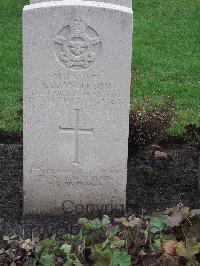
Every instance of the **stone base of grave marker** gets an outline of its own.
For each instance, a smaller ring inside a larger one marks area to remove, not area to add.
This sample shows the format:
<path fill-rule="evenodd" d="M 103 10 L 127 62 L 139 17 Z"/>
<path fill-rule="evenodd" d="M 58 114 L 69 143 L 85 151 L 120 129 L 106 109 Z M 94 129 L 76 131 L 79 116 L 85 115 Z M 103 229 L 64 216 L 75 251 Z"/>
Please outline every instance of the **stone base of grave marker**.
<path fill-rule="evenodd" d="M 24 214 L 45 214 L 58 215 L 70 213 L 81 215 L 96 211 L 109 212 L 115 209 L 124 209 L 126 200 L 127 165 L 129 118 L 129 103 L 131 68 L 132 10 L 127 7 L 103 3 L 69 0 L 36 4 L 25 7 L 23 13 L 24 72 Z"/>

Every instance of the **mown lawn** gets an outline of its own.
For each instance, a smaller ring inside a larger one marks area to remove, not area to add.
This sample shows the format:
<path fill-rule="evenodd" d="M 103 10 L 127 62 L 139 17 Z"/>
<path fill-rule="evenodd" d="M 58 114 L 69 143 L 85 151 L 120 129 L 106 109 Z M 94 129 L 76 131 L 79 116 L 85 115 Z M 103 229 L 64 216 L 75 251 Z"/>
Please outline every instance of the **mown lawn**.
<path fill-rule="evenodd" d="M 177 118 L 169 133 L 175 135 L 182 135 L 185 124 L 192 123 L 200 125 L 200 0 L 134 0 L 134 26 L 133 61 L 132 65 L 133 71 L 133 81 L 132 104 L 135 101 L 145 104 L 150 104 L 159 102 L 164 97 L 170 96 L 175 99 Z"/>
<path fill-rule="evenodd" d="M 23 0 L 2 0 L 0 4 L 0 133 L 17 133 L 21 132 L 22 128 L 22 123 L 18 117 L 17 111 L 19 110 L 21 105 L 20 96 L 22 96 L 22 47 L 21 24 L 21 14 L 23 6 L 29 1 Z"/>
<path fill-rule="evenodd" d="M 173 135 L 182 135 L 185 124 L 192 123 L 200 125 L 200 28 L 200 0 L 134 0 L 134 31 L 133 54 L 133 77 L 132 104 L 139 102 L 143 105 L 151 105 L 157 103 L 167 96 L 174 98 L 176 102 L 176 108 L 177 118 L 169 133 Z M 22 123 L 18 116 L 17 112 L 21 106 L 20 98 L 22 95 L 22 56 L 21 15 L 22 7 L 29 2 L 26 0 L 7 0 L 1 1 L 0 10 L 0 117 L 0 133 L 20 133 L 22 130 Z"/>

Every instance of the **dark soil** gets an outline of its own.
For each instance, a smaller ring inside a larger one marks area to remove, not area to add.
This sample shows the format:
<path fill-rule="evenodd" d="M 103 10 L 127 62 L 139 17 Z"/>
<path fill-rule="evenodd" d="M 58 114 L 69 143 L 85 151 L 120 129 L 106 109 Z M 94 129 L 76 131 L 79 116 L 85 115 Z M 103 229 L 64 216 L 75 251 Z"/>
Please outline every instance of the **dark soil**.
<path fill-rule="evenodd" d="M 128 170 L 127 201 L 127 215 L 135 213 L 139 215 L 143 212 L 150 213 L 159 210 L 163 210 L 168 207 L 172 207 L 181 202 L 186 205 L 192 208 L 200 208 L 200 193 L 198 189 L 198 182 L 199 154 L 195 145 L 191 145 L 183 142 L 173 141 L 174 142 L 166 141 L 161 144 L 163 149 L 169 156 L 169 160 L 157 161 L 149 148 L 146 148 L 136 153 L 130 153 L 129 157 Z M 77 231 L 76 220 L 72 221 L 70 216 L 62 219 L 43 217 L 33 217 L 22 221 L 23 198 L 22 193 L 23 178 L 22 177 L 22 156 L 23 152 L 21 143 L 13 143 L 16 139 L 10 138 L 1 140 L 5 143 L 0 144 L 0 247 L 4 244 L 1 240 L 3 235 L 12 235 L 16 234 L 24 238 L 37 236 L 46 237 L 56 233 L 61 237 L 64 233 Z"/>
<path fill-rule="evenodd" d="M 198 184 L 199 162 L 199 153 L 196 145 L 192 145 L 182 142 L 165 142 L 161 143 L 162 150 L 169 156 L 169 160 L 160 161 L 156 160 L 151 150 L 147 148 L 137 153 L 136 156 L 131 155 L 129 159 L 128 168 L 127 202 L 128 211 L 133 212 L 140 213 L 142 209 L 148 213 L 151 213 L 157 211 L 161 211 L 169 207 L 176 206 L 179 202 L 194 209 L 196 208 L 200 208 L 200 192 Z"/>

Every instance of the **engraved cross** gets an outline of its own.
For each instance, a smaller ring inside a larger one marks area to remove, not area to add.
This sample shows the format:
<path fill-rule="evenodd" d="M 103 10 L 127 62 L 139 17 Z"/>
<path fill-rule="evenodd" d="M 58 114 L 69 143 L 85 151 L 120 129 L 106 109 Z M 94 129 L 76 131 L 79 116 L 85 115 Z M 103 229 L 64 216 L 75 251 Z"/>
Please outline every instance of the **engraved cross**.
<path fill-rule="evenodd" d="M 94 132 L 93 128 L 89 129 L 83 129 L 79 127 L 79 117 L 80 109 L 75 109 L 75 126 L 72 128 L 67 128 L 59 127 L 60 130 L 66 132 L 74 132 L 75 134 L 74 152 L 74 165 L 79 165 L 79 155 L 78 151 L 79 147 L 79 133 L 89 134 L 93 134 Z"/>

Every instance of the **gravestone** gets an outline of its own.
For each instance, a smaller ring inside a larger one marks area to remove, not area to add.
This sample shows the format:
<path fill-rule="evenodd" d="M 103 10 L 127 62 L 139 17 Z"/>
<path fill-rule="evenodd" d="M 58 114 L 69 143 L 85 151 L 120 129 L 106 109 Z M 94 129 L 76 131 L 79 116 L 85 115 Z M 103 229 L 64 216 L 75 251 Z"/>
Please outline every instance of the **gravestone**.
<path fill-rule="evenodd" d="M 24 92 L 24 214 L 47 214 L 58 215 L 67 213 L 84 214 L 97 211 L 106 212 L 124 208 L 126 200 L 127 166 L 129 115 L 129 103 L 131 68 L 132 32 L 132 10 L 127 7 L 103 3 L 70 0 L 66 1 L 48 2 L 25 6 L 23 13 Z"/>
<path fill-rule="evenodd" d="M 132 0 L 83 0 L 85 1 L 89 1 L 104 2 L 114 4 L 126 6 L 131 7 L 132 5 Z M 30 4 L 33 4 L 43 2 L 47 2 L 52 1 L 54 0 L 30 0 Z M 64 1 L 62 0 L 56 0 L 59 1 Z"/>

